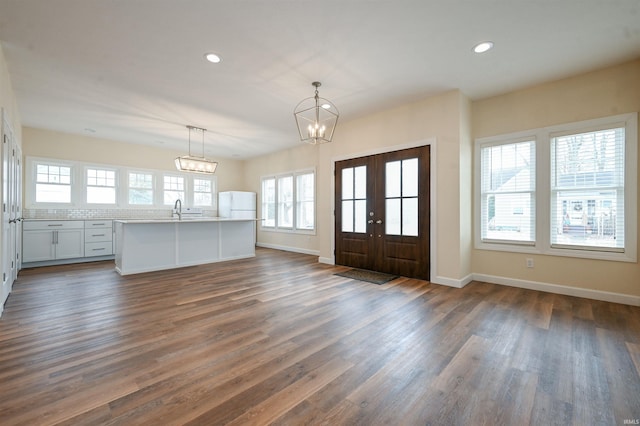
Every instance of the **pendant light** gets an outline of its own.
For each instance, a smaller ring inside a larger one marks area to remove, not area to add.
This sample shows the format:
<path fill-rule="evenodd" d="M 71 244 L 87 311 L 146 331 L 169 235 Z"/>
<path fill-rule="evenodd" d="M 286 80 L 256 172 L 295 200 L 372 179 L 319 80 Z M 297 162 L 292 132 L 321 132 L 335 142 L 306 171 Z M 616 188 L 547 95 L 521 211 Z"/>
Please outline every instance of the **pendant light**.
<path fill-rule="evenodd" d="M 295 107 L 294 114 L 299 134 L 300 140 L 307 143 L 314 144 L 331 142 L 339 115 L 338 110 L 335 105 L 326 99 L 319 97 L 317 88 L 321 86 L 321 82 L 313 82 L 312 84 L 315 88 L 315 96 L 304 99 Z"/>
<path fill-rule="evenodd" d="M 176 168 L 181 171 L 208 174 L 213 174 L 215 171 L 218 163 L 204 157 L 204 133 L 207 129 L 186 125 L 189 133 L 189 155 L 185 156 L 177 157 L 175 161 Z M 192 156 L 191 151 L 191 139 L 192 133 L 196 133 L 200 131 L 202 138 L 202 157 Z"/>

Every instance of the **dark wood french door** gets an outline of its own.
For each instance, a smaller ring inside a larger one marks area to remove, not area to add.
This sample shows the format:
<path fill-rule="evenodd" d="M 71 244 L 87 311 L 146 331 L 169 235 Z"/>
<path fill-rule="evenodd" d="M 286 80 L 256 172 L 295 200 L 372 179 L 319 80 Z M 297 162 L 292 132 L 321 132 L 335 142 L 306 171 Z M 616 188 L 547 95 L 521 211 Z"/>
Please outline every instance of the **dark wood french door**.
<path fill-rule="evenodd" d="M 430 146 L 424 146 L 335 162 L 335 264 L 428 280 L 430 271 L 429 259 L 430 199 Z"/>

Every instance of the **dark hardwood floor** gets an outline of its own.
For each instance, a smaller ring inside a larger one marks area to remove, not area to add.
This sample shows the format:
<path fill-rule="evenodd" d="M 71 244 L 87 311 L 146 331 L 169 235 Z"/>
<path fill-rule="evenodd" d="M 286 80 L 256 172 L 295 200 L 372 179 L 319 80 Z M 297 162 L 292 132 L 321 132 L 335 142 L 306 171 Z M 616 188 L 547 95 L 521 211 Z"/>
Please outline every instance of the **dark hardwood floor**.
<path fill-rule="evenodd" d="M 22 270 L 0 320 L 0 425 L 127 425 L 308 424 L 347 425 L 507 425 L 536 424 L 615 425 L 640 419 L 640 308 L 475 282 L 460 290 L 402 277 L 381 286 L 332 275 L 347 268 L 318 264 L 315 257 L 260 248 L 253 259 L 123 277 L 118 275 L 110 262 Z"/>

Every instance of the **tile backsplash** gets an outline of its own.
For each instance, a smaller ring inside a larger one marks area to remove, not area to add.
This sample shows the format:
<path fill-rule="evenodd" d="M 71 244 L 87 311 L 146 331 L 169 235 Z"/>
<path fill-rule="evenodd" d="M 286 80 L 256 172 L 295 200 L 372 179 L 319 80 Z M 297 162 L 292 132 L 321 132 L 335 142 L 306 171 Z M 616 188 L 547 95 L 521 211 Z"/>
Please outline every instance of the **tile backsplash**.
<path fill-rule="evenodd" d="M 171 217 L 172 209 L 118 209 L 99 208 L 95 209 L 23 209 L 23 219 L 49 219 L 66 220 L 75 219 L 79 220 L 90 219 L 159 219 Z M 210 217 L 216 216 L 216 210 L 203 210 L 203 216 Z"/>

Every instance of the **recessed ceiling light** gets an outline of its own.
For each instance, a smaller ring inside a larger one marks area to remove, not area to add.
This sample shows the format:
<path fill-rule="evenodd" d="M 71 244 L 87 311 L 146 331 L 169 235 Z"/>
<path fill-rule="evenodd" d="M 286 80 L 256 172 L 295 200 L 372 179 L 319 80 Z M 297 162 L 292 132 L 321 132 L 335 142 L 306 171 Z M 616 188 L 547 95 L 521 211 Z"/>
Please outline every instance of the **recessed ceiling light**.
<path fill-rule="evenodd" d="M 494 45 L 493 42 L 489 41 L 485 41 L 478 44 L 472 50 L 476 53 L 482 53 L 486 52 L 491 49 Z"/>
<path fill-rule="evenodd" d="M 208 53 L 204 55 L 206 60 L 212 63 L 220 63 L 221 61 L 221 57 L 214 53 Z"/>

